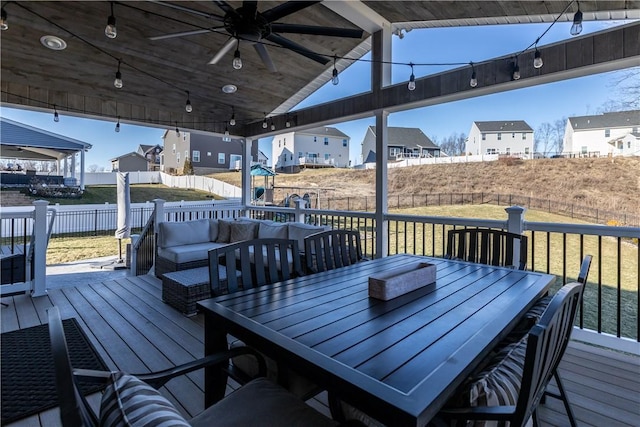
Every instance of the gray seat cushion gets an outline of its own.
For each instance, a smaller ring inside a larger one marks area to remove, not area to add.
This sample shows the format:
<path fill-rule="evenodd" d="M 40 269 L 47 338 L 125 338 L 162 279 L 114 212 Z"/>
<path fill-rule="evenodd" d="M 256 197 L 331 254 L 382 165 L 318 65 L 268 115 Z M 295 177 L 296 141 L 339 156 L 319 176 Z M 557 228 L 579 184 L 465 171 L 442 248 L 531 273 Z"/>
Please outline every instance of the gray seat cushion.
<path fill-rule="evenodd" d="M 245 385 L 191 420 L 190 424 L 195 427 L 207 426 L 244 427 L 254 425 L 259 425 L 263 427 L 274 427 L 279 426 L 286 427 L 299 426 L 304 427 L 337 426 L 338 423 L 324 416 L 281 387 L 264 378 L 258 378 Z"/>
<path fill-rule="evenodd" d="M 208 260 L 208 250 L 226 245 L 226 243 L 205 242 L 207 243 L 197 243 L 185 245 L 162 248 L 158 248 L 158 256 L 162 257 L 175 263 L 181 263 L 204 260 Z"/>

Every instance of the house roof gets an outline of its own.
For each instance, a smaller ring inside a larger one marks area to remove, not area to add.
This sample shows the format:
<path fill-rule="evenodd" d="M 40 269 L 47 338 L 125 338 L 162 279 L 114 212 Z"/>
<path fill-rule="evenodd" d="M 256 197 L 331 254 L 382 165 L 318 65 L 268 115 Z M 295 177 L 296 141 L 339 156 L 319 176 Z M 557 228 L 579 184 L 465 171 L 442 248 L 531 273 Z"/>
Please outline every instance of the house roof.
<path fill-rule="evenodd" d="M 117 157 L 113 158 L 110 160 L 111 162 L 118 161 L 126 157 L 138 157 L 146 162 L 147 161 L 148 161 L 145 157 L 136 152 L 130 152 Z"/>
<path fill-rule="evenodd" d="M 404 147 L 409 146 L 419 146 L 425 148 L 440 148 L 431 141 L 429 137 L 425 135 L 421 129 L 417 128 L 395 127 L 388 127 L 388 136 L 389 146 L 400 146 Z M 369 130 L 374 136 L 376 133 L 376 126 L 369 126 Z"/>
<path fill-rule="evenodd" d="M 630 111 L 612 112 L 596 115 L 569 117 L 568 120 L 574 130 L 584 130 L 601 129 L 621 127 L 640 127 L 640 110 L 632 110 Z"/>
<path fill-rule="evenodd" d="M 90 149 L 92 145 L 88 143 L 64 136 L 8 119 L 0 117 L 0 130 L 1 156 L 4 158 L 16 158 L 28 160 L 40 160 L 45 161 L 62 159 L 72 154 Z"/>
<path fill-rule="evenodd" d="M 505 120 L 501 121 L 474 121 L 475 124 L 481 132 L 533 132 L 533 130 L 525 121 L 521 120 Z"/>
<path fill-rule="evenodd" d="M 310 134 L 328 136 L 343 138 L 349 139 L 350 137 L 338 129 L 333 127 L 322 126 L 324 127 L 317 127 L 309 129 L 298 131 L 295 133 L 306 134 Z"/>

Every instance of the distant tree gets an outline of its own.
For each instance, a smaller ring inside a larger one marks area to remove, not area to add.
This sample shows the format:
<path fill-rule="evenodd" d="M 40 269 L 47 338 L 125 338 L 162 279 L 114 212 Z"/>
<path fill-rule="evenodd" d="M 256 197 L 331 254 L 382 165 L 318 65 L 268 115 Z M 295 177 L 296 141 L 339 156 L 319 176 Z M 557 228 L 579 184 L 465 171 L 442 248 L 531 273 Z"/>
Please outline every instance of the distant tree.
<path fill-rule="evenodd" d="M 183 171 L 182 175 L 194 175 L 194 169 L 191 160 L 187 157 L 184 162 Z"/>
<path fill-rule="evenodd" d="M 452 156 L 460 155 L 464 154 L 466 143 L 466 136 L 463 132 L 459 134 L 455 132 L 445 138 L 438 144 L 442 152 L 446 153 L 447 155 Z M 435 141 L 433 137 L 432 140 L 435 145 L 436 139 Z"/>
<path fill-rule="evenodd" d="M 562 153 L 564 149 L 564 138 L 565 130 L 567 123 L 567 118 L 563 118 L 555 121 L 553 125 L 553 135 L 555 139 L 555 145 L 557 153 Z"/>
<path fill-rule="evenodd" d="M 92 164 L 88 166 L 87 171 L 91 173 L 95 173 L 98 169 L 98 165 L 94 164 Z"/>
<path fill-rule="evenodd" d="M 640 109 L 640 67 L 634 67 L 618 74 L 618 78 L 610 82 L 608 86 L 612 89 L 615 99 L 610 99 L 598 109 L 599 113 Z"/>
<path fill-rule="evenodd" d="M 537 130 L 535 131 L 534 150 L 537 153 L 542 153 L 543 156 L 547 157 L 551 152 L 553 148 L 554 142 L 552 137 L 553 131 L 552 127 L 549 122 L 541 123 Z"/>

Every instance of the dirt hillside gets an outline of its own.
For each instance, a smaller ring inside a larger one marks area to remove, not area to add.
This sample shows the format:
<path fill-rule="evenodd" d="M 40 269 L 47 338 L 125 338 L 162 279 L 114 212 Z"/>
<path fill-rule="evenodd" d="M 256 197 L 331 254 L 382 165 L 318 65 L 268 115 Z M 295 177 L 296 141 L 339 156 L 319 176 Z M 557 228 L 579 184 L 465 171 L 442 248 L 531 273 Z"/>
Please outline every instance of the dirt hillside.
<path fill-rule="evenodd" d="M 388 194 L 469 193 L 476 192 L 511 194 L 556 200 L 609 210 L 618 210 L 636 215 L 640 214 L 640 158 L 626 158 L 543 159 L 526 161 L 507 159 L 494 162 L 432 165 L 389 169 Z M 284 187 L 281 191 L 303 193 L 305 189 L 322 188 L 326 197 L 341 197 L 374 196 L 375 170 L 356 170 L 334 169 L 313 170 L 309 169 L 296 174 L 278 174 L 275 178 L 275 188 Z M 213 174 L 216 178 L 240 186 L 240 173 Z M 263 185 L 263 178 L 257 178 L 256 185 Z"/>

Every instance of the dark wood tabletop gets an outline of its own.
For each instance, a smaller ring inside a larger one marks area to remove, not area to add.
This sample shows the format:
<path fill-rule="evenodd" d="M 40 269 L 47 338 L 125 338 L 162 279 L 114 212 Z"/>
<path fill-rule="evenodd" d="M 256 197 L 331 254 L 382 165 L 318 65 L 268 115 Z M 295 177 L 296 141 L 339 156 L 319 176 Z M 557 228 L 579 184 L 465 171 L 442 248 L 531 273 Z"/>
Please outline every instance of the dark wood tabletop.
<path fill-rule="evenodd" d="M 198 304 L 205 313 L 205 353 L 209 354 L 227 347 L 227 334 L 231 334 L 283 364 L 305 375 L 322 387 L 336 393 L 343 399 L 385 423 L 393 425 L 424 425 L 435 415 L 455 389 L 499 340 L 504 337 L 536 299 L 546 293 L 556 277 L 550 275 L 438 258 L 396 255 L 249 290 L 202 301 Z M 425 261 L 437 265 L 436 282 L 388 301 L 368 297 L 368 278 L 417 261 Z M 206 394 L 208 403 L 224 395 L 226 377 L 211 370 L 206 373 Z"/>

